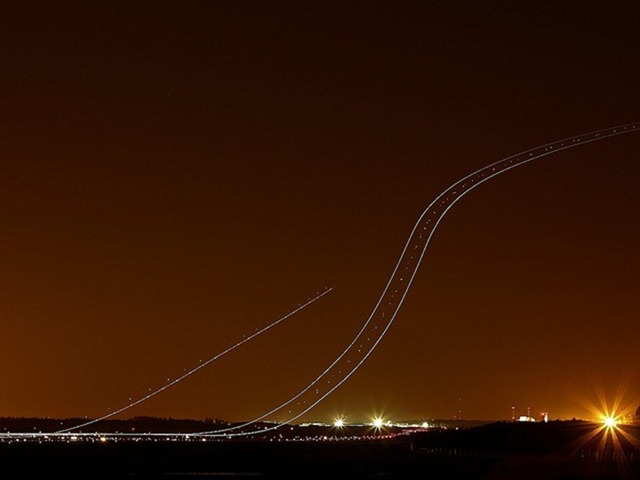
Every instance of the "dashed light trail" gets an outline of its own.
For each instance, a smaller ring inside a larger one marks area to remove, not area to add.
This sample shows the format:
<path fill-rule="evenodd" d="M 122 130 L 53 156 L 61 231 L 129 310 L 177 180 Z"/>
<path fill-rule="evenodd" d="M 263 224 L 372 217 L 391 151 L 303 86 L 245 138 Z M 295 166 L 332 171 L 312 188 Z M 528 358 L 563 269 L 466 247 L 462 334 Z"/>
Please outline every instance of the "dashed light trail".
<path fill-rule="evenodd" d="M 308 301 L 300 305 L 295 309 L 264 327 L 245 337 L 241 340 L 205 361 L 200 363 L 180 376 L 134 401 L 114 411 L 76 426 L 60 430 L 54 433 L 66 433 L 74 431 L 110 418 L 134 407 L 163 392 L 173 386 L 184 380 L 223 356 L 274 327 L 318 300 L 330 292 L 333 288 L 326 288 Z"/>
<path fill-rule="evenodd" d="M 252 435 L 266 432 L 295 421 L 307 413 L 349 379 L 363 364 L 373 352 L 394 322 L 415 278 L 434 233 L 447 212 L 465 195 L 485 182 L 499 175 L 544 157 L 582 145 L 629 133 L 640 131 L 640 122 L 623 125 L 589 132 L 542 145 L 499 160 L 471 173 L 449 186 L 426 207 L 416 222 L 404 246 L 401 254 L 385 286 L 368 318 L 344 350 L 318 375 L 295 395 L 263 414 L 249 421 L 223 429 L 190 433 L 191 436 L 214 437 L 228 437 Z M 295 314 L 330 292 L 328 288 L 294 310 L 231 346 L 172 381 L 115 411 L 73 427 L 57 431 L 54 435 L 64 435 L 117 415 L 159 394 L 180 382 L 216 360 Z M 268 418 L 273 422 L 273 426 L 259 428 L 254 425 Z M 15 435 L 33 435 L 24 433 Z"/>
<path fill-rule="evenodd" d="M 577 135 L 536 147 L 505 158 L 472 172 L 447 188 L 426 207 L 415 224 L 391 275 L 383 291 L 369 316 L 358 333 L 340 355 L 321 373 L 295 395 L 271 410 L 248 422 L 228 428 L 200 433 L 209 436 L 238 436 L 260 433 L 266 430 L 237 431 L 274 415 L 279 417 L 272 429 L 296 420 L 308 412 L 339 387 L 360 368 L 375 349 L 394 321 L 407 295 L 434 233 L 443 218 L 453 205 L 471 191 L 490 179 L 536 160 L 568 149 L 625 134 L 640 131 L 640 123 L 636 122 Z"/>

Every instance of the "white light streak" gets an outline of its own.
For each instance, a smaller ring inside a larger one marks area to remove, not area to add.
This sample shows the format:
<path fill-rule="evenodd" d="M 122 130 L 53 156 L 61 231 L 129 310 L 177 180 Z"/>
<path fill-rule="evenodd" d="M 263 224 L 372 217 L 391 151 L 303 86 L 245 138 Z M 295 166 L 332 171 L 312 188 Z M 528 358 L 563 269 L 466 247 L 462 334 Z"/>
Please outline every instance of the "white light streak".
<path fill-rule="evenodd" d="M 271 431 L 296 420 L 308 412 L 339 387 L 360 368 L 382 339 L 395 319 L 406 297 L 435 231 L 443 218 L 453 205 L 465 195 L 491 178 L 538 159 L 567 149 L 624 134 L 640 131 L 640 122 L 613 127 L 578 135 L 536 147 L 505 158 L 475 171 L 456 182 L 442 192 L 423 212 L 414 226 L 390 277 L 371 313 L 360 330 L 340 355 L 321 373 L 297 394 L 266 413 L 248 422 L 222 430 L 189 434 L 196 437 L 218 436 L 225 437 L 242 436 Z M 93 424 L 123 412 L 166 390 L 222 356 L 269 329 L 327 294 L 332 289 L 328 289 L 283 317 L 230 347 L 172 381 L 129 404 L 97 419 L 49 435 L 64 435 L 68 432 Z M 286 420 L 274 422 L 272 426 L 259 428 L 248 431 L 235 431 L 251 425 L 272 415 L 287 410 Z M 414 252 L 420 248 L 421 252 L 417 259 Z M 295 401 L 298 408 L 294 410 L 292 405 Z"/>
<path fill-rule="evenodd" d="M 314 297 L 278 319 L 250 335 L 245 337 L 241 340 L 193 368 L 172 381 L 168 378 L 166 384 L 138 399 L 114 411 L 97 418 L 73 427 L 57 431 L 56 433 L 67 433 L 96 423 L 114 416 L 132 408 L 146 401 L 180 382 L 230 352 L 279 324 L 313 303 L 332 291 L 332 288 L 327 288 Z"/>
<path fill-rule="evenodd" d="M 248 426 L 286 409 L 290 412 L 291 404 L 311 391 L 315 391 L 315 398 L 302 402 L 305 406 L 302 410 L 266 430 L 271 430 L 294 421 L 309 411 L 339 387 L 353 374 L 357 371 L 375 349 L 386 333 L 395 319 L 406 297 L 432 238 L 440 222 L 453 205 L 468 193 L 490 179 L 533 161 L 564 150 L 619 135 L 640 131 L 640 123 L 632 123 L 613 128 L 607 128 L 571 137 L 539 146 L 502 159 L 471 173 L 448 187 L 427 206 L 415 224 L 391 275 L 384 289 L 372 311 L 360 330 L 344 350 L 328 367 L 297 394 L 273 409 L 251 421 L 222 430 L 199 433 L 213 436 L 222 435 L 231 436 L 248 435 L 264 431 L 253 430 L 246 432 L 227 433 Z M 380 311 L 380 319 L 371 332 L 366 330 Z M 421 247 L 421 253 L 417 260 L 410 252 Z M 384 310 L 390 306 L 391 316 Z M 325 385 L 333 385 L 324 392 Z M 411 271 L 407 280 L 406 271 Z M 399 274 L 403 266 L 405 273 Z M 344 357 L 346 362 L 340 363 Z"/>

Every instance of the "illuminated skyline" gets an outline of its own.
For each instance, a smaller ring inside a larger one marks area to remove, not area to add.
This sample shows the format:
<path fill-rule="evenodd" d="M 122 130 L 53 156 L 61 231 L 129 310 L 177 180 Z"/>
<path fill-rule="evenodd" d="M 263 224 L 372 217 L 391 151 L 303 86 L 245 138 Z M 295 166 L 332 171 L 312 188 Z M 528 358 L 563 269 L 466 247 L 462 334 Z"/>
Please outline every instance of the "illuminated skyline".
<path fill-rule="evenodd" d="M 443 7 L 373 2 L 346 6 L 328 3 L 262 5 L 223 3 L 191 9 L 96 6 L 28 9 L 6 7 L 7 29 L 2 41 L 11 68 L 3 80 L 2 250 L 4 254 L 0 301 L 4 330 L 0 352 L 0 416 L 98 416 L 152 390 L 281 316 L 327 286 L 334 288 L 327 298 L 131 413 L 196 418 L 251 419 L 295 395 L 339 355 L 358 331 L 380 295 L 419 213 L 443 188 L 468 173 L 528 147 L 639 119 L 634 15 L 611 11 L 609 24 L 589 5 L 568 12 L 558 7 Z M 638 137 L 629 135 L 559 154 L 495 180 L 467 197 L 444 218 L 395 322 L 366 365 L 307 416 L 330 421 L 343 411 L 351 418 L 368 419 L 373 411 L 385 411 L 385 418 L 420 419 L 455 417 L 461 403 L 464 418 L 509 419 L 512 404 L 558 418 L 589 415 L 574 397 L 628 381 L 629 404 L 640 398 L 635 297 L 638 284 Z"/>

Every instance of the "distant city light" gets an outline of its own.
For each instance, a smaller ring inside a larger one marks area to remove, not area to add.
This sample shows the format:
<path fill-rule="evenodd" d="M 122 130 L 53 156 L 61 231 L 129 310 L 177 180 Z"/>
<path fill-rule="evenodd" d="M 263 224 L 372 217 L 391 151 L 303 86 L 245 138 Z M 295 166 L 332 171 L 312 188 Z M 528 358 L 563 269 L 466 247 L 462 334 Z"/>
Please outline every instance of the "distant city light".
<path fill-rule="evenodd" d="M 533 418 L 527 415 L 521 415 L 518 419 L 519 422 L 534 422 L 537 421 Z"/>

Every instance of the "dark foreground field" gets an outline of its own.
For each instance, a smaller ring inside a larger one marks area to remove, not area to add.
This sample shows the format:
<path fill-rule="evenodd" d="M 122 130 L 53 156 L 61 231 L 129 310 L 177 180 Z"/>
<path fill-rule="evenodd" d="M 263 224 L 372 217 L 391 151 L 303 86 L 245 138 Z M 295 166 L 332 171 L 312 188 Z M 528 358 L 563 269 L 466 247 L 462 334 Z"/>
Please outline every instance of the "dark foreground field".
<path fill-rule="evenodd" d="M 0 478 L 84 478 L 136 479 L 183 478 L 363 478 L 492 479 L 587 479 L 640 478 L 640 454 L 633 445 L 639 432 L 637 428 L 629 428 L 617 437 L 587 424 L 564 424 L 542 425 L 493 424 L 462 431 L 432 431 L 376 440 L 345 440 L 321 442 L 233 441 L 208 442 L 124 441 L 63 443 L 59 442 L 22 442 L 0 443 Z"/>

